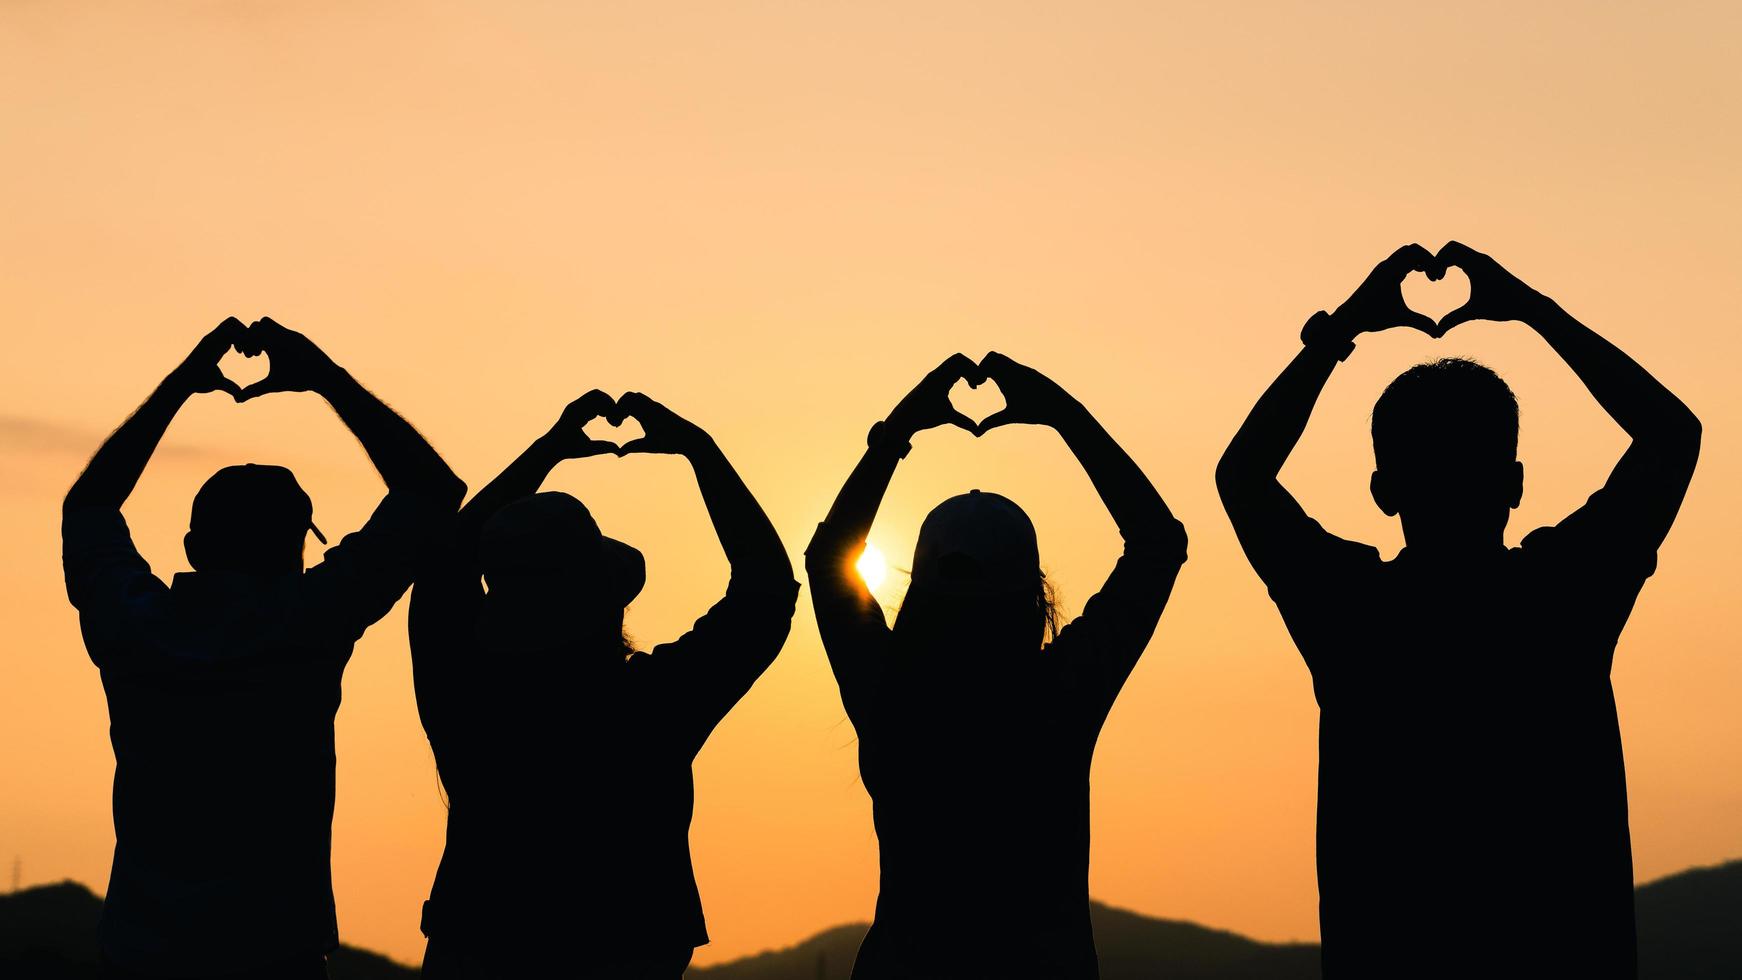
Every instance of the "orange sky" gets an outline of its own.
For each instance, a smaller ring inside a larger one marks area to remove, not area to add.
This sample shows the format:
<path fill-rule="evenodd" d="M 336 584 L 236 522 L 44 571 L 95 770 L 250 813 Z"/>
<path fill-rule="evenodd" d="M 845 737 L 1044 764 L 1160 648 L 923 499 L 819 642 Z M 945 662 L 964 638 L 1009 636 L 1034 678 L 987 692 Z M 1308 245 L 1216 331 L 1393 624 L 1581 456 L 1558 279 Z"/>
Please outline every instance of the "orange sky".
<path fill-rule="evenodd" d="M 1092 893 L 1109 902 L 1279 940 L 1316 935 L 1313 836 L 1316 713 L 1307 674 L 1215 501 L 1211 468 L 1246 409 L 1291 354 L 1304 317 L 1337 302 L 1397 243 L 1458 238 L 1490 252 L 1622 346 L 1684 397 L 1706 423 L 1705 455 L 1682 515 L 1621 642 L 1616 668 L 1640 878 L 1742 854 L 1742 664 L 1736 639 L 1742 403 L 1736 392 L 1742 252 L 1742 16 L 1732 4 L 1161 4 L 672 4 L 221 2 L 140 5 L 11 0 L 0 13 L 0 323 L 0 532 L 10 544 L 0 576 L 0 859 L 22 856 L 26 883 L 72 877 L 103 888 L 112 842 L 105 707 L 59 582 L 57 500 L 92 449 L 205 330 L 224 316 L 272 316 L 307 332 L 416 423 L 476 488 L 584 389 L 644 390 L 709 427 L 763 501 L 796 557 L 860 449 L 866 428 L 944 354 L 999 349 L 1046 370 L 1083 399 L 1143 465 L 1192 533 L 1192 555 L 1154 641 L 1105 727 L 1094 770 Z M 877 852 L 847 724 L 804 600 L 785 652 L 699 757 L 693 844 L 713 941 L 702 963 L 785 943 L 872 911 Z M 1334 379 L 1286 480 L 1330 529 L 1395 549 L 1401 536 L 1368 501 L 1365 415 L 1385 380 L 1426 356 L 1472 354 L 1500 369 L 1521 396 L 1527 491 L 1510 539 L 1568 512 L 1602 481 L 1623 439 L 1541 342 L 1518 325 L 1470 324 L 1440 343 L 1402 332 L 1371 338 Z M 433 765 L 414 712 L 401 606 L 364 638 L 345 680 L 333 861 L 343 938 L 411 961 L 444 824 Z M 242 407 L 211 397 L 188 407 L 127 511 L 159 573 L 176 571 L 191 493 L 216 466 L 253 459 L 294 466 L 329 533 L 356 526 L 381 492 L 364 456 L 314 397 L 281 395 Z M 1008 493 L 1035 516 L 1044 559 L 1074 612 L 1113 564 L 1118 538 L 1074 462 L 1048 432 L 1001 430 L 978 442 L 955 430 L 923 435 L 898 475 L 872 541 L 901 566 L 930 504 L 973 485 Z M 674 636 L 721 591 L 727 574 L 686 468 L 672 458 L 568 463 L 552 482 L 587 499 L 607 531 L 646 550 L 651 580 L 629 623 L 644 644 Z"/>

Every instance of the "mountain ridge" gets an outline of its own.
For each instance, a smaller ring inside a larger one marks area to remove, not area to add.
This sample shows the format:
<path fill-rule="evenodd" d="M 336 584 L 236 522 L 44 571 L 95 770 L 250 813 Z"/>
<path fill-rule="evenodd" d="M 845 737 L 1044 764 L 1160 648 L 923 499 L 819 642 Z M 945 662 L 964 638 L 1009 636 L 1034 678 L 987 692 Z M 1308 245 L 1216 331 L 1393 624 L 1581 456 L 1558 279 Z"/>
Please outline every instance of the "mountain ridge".
<path fill-rule="evenodd" d="M 1158 918 L 1092 901 L 1091 912 L 1103 980 L 1319 980 L 1317 943 L 1271 943 L 1187 921 Z M 1688 869 L 1636 887 L 1641 980 L 1713 980 L 1742 977 L 1742 859 Z M 0 974 L 12 980 L 93 980 L 99 975 L 94 937 L 102 900 L 80 883 L 65 881 L 0 896 Z M 829 928 L 793 945 L 689 970 L 685 980 L 846 980 L 868 923 L 852 923 Z M 329 959 L 330 980 L 411 980 L 419 970 L 370 951 L 344 946 Z"/>

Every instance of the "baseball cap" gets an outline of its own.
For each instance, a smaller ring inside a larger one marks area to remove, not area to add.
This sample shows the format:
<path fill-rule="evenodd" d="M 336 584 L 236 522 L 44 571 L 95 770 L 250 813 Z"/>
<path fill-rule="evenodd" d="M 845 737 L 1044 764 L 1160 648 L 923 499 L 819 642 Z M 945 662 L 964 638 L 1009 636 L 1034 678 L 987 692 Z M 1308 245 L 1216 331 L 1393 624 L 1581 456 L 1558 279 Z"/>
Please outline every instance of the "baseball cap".
<path fill-rule="evenodd" d="M 252 532 L 282 530 L 289 533 L 312 532 L 323 545 L 327 540 L 312 520 L 312 501 L 289 469 L 281 466 L 249 463 L 224 467 L 207 480 L 194 497 L 190 518 L 190 530 L 201 534 L 232 535 L 245 528 Z"/>
<path fill-rule="evenodd" d="M 570 494 L 547 490 L 521 499 L 502 508 L 485 523 L 480 540 L 480 557 L 484 576 L 594 576 L 614 592 L 622 605 L 630 603 L 645 585 L 645 561 L 641 552 L 626 543 L 604 536 L 586 506 Z"/>
<path fill-rule="evenodd" d="M 1037 538 L 1033 524 L 1024 511 L 1008 498 L 976 489 L 943 501 L 928 514 L 920 528 L 913 561 L 912 586 L 934 592 L 954 594 L 984 594 L 1032 589 L 1040 579 Z"/>

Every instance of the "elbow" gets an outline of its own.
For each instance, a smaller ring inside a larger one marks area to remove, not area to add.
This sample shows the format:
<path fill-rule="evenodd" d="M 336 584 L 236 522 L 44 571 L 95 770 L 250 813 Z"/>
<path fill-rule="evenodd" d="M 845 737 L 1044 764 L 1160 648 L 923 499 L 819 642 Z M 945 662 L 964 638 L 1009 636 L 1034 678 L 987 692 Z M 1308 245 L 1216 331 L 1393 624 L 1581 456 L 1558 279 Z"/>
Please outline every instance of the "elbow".
<path fill-rule="evenodd" d="M 465 482 L 455 474 L 450 471 L 438 480 L 432 490 L 432 496 L 444 510 L 458 511 L 465 498 L 468 489 Z"/>
<path fill-rule="evenodd" d="M 1239 496 L 1242 488 L 1250 484 L 1250 475 L 1237 459 L 1230 454 L 1224 454 L 1215 470 L 1215 482 L 1219 496 L 1224 503 Z"/>

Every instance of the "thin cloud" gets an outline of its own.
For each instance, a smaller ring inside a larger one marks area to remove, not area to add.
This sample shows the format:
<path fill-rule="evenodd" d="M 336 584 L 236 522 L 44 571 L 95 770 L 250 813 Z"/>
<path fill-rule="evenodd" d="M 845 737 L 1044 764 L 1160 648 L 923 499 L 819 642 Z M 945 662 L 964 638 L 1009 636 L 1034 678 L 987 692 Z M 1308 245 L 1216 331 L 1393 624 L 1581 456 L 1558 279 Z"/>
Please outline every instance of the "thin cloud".
<path fill-rule="evenodd" d="M 10 454 L 41 455 L 71 455 L 88 456 L 95 451 L 107 433 L 44 418 L 0 414 L 0 447 Z M 198 444 L 165 440 L 154 455 L 192 460 L 217 458 L 222 455 L 215 447 Z"/>

